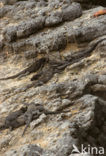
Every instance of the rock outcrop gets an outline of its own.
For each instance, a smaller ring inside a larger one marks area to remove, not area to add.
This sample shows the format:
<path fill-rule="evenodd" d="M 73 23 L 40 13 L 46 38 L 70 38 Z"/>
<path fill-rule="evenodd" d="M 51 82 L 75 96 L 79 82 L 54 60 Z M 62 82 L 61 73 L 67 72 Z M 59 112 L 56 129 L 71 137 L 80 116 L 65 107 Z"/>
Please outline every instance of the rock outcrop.
<path fill-rule="evenodd" d="M 86 154 L 87 156 L 94 155 L 105 155 L 106 151 L 106 87 L 106 13 L 97 17 L 93 16 L 97 11 L 105 9 L 105 1 L 93 1 L 90 4 L 89 0 L 31 0 L 1 0 L 0 3 L 0 156 L 32 156 L 73 156 L 75 152 L 77 156 Z M 39 104 L 47 110 L 54 112 L 61 110 L 64 112 L 50 115 L 40 110 L 35 113 L 33 119 L 28 116 L 24 118 L 28 111 L 26 107 L 26 103 L 30 105 L 32 103 Z M 19 112 L 22 108 L 21 114 L 17 114 L 8 120 L 8 114 L 14 112 Z M 22 133 L 25 127 L 25 124 L 29 124 L 26 119 L 30 120 L 30 125 L 25 133 L 22 138 Z M 12 124 L 13 130 L 9 130 Z M 10 121 L 7 125 L 6 121 Z M 85 147 L 85 151 L 81 150 Z"/>

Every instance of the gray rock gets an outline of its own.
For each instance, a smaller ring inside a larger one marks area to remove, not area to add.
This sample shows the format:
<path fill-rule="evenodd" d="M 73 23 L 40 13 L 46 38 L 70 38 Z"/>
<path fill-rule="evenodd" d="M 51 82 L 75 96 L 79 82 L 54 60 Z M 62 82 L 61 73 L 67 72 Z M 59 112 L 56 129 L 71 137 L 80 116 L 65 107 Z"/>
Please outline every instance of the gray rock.
<path fill-rule="evenodd" d="M 82 14 L 82 10 L 80 4 L 76 3 L 71 3 L 73 4 L 62 10 L 63 12 L 63 21 L 71 21 L 78 17 L 80 17 Z"/>
<path fill-rule="evenodd" d="M 24 155 L 29 156 L 38 156 L 42 154 L 43 150 L 43 149 L 36 145 L 30 144 L 26 145 L 28 144 L 25 145 L 17 150 L 13 150 L 15 149 L 9 151 L 5 153 L 5 156 L 16 156 L 20 155 L 21 156 L 26 156 Z"/>
<path fill-rule="evenodd" d="M 11 142 L 12 137 L 13 136 L 9 135 L 0 140 L 0 149 L 5 148 L 7 146 L 9 146 L 10 140 Z"/>
<path fill-rule="evenodd" d="M 30 51 L 26 51 L 24 54 L 26 59 L 36 58 L 35 57 L 37 56 L 37 52 L 32 50 Z"/>
<path fill-rule="evenodd" d="M 106 7 L 98 7 L 90 6 L 91 3 L 97 5 L 99 0 L 90 2 L 89 0 L 26 0 L 12 0 L 8 1 L 2 0 L 5 4 L 0 3 L 0 36 L 3 36 L 0 39 L 0 77 L 5 77 L 19 72 L 15 70 L 21 70 L 21 67 L 29 66 L 34 61 L 39 58 L 46 57 L 50 59 L 40 69 L 31 75 L 26 75 L 22 78 L 0 81 L 0 127 L 2 127 L 3 121 L 2 121 L 8 114 L 11 111 L 20 109 L 24 102 L 28 103 L 33 102 L 39 103 L 47 109 L 52 111 L 61 109 L 65 110 L 69 110 L 69 112 L 45 116 L 44 114 L 40 116 L 38 120 L 34 119 L 24 138 L 20 138 L 23 128 L 23 115 L 16 120 L 21 123 L 18 128 L 11 132 L 11 135 L 7 136 L 4 130 L 0 132 L 0 155 L 22 156 L 26 155 L 29 156 L 33 155 L 38 156 L 40 155 L 45 156 L 72 156 L 73 144 L 75 144 L 80 151 L 81 144 L 95 146 L 101 145 L 102 147 L 106 146 L 105 130 L 106 120 L 106 81 L 105 69 L 105 52 L 104 48 L 106 44 L 105 40 L 99 43 L 97 47 L 91 51 L 89 57 L 88 55 L 80 59 L 77 54 L 81 54 L 80 56 L 95 43 L 101 39 L 106 38 L 106 16 L 102 15 L 97 18 L 93 17 L 94 13 Z M 45 78 L 51 75 L 51 79 L 45 80 L 43 85 L 38 87 L 36 80 L 32 82 L 30 81 L 31 77 L 40 72 L 43 71 L 41 77 Z M 67 68 L 62 68 L 59 72 L 52 75 L 51 71 L 59 69 L 61 62 L 62 62 L 63 67 L 67 59 L 70 63 L 73 59 L 74 64 L 68 64 Z M 78 62 L 74 62 L 76 60 L 74 56 L 77 56 Z M 88 6 L 89 10 L 84 10 L 81 8 L 87 8 Z M 72 3 L 73 1 L 80 2 L 80 4 L 76 3 Z M 25 144 L 29 142 L 35 143 L 33 144 Z M 102 0 L 102 6 L 105 6 Z M 101 55 L 101 51 L 103 51 L 103 55 Z M 10 136 L 15 136 L 14 138 Z"/>
<path fill-rule="evenodd" d="M 9 42 L 16 40 L 18 38 L 20 38 L 28 36 L 36 32 L 40 29 L 43 28 L 44 22 L 44 18 L 42 17 L 40 17 L 34 20 L 30 20 L 30 23 L 29 21 L 25 22 L 21 22 L 19 25 L 14 27 L 15 26 L 11 26 L 5 29 L 4 33 L 5 39 Z"/>
<path fill-rule="evenodd" d="M 52 14 L 48 16 L 45 21 L 45 26 L 52 27 L 50 26 L 55 26 L 61 23 L 62 21 L 62 12 L 53 12 L 55 13 L 50 13 Z"/>

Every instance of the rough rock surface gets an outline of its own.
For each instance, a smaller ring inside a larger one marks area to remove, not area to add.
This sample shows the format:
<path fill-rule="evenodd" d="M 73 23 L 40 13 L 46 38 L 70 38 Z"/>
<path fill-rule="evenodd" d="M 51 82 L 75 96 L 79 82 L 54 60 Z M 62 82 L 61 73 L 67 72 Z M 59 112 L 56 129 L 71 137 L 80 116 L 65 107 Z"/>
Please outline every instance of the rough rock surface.
<path fill-rule="evenodd" d="M 93 1 L 90 4 L 89 0 L 50 0 L 1 0 L 0 3 L 0 80 L 0 106 L 0 156 L 63 156 L 74 156 L 74 152 L 76 152 L 78 156 L 83 156 L 82 149 L 82 144 L 86 149 L 86 155 L 88 156 L 97 154 L 98 155 L 106 155 L 106 75 L 106 14 L 97 17 L 93 17 L 94 13 L 105 8 L 106 4 L 105 1 Z M 47 115 L 43 112 L 35 119 L 31 120 L 30 126 L 28 127 L 24 136 L 22 138 L 22 133 L 25 127 L 24 114 L 18 115 L 12 118 L 13 124 L 16 121 L 23 124 L 20 124 L 11 131 L 8 128 L 3 130 L 2 127 L 3 123 L 6 124 L 5 119 L 9 113 L 19 110 L 25 105 L 25 103 L 29 104 L 33 103 L 42 105 L 46 110 L 53 111 L 61 110 L 69 112 L 61 112 L 57 114 Z M 96 147 L 98 151 L 94 150 L 92 154 L 91 151 L 92 147 Z M 18 75 L 18 76 L 12 78 L 11 76 Z M 11 77 L 10 79 L 1 79 Z M 103 150 L 99 150 L 101 146 Z M 94 46 L 97 42 L 99 43 L 95 46 Z"/>

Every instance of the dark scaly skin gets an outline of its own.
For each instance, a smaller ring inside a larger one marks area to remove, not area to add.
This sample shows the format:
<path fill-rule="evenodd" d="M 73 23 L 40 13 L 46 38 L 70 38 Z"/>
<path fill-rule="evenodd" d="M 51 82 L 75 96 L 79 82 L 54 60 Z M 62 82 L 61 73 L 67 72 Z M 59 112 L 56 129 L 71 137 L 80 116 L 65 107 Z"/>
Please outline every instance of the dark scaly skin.
<path fill-rule="evenodd" d="M 6 117 L 4 123 L 3 123 L 1 127 L 0 125 L 0 130 L 3 130 L 9 128 L 11 130 L 20 126 L 22 124 L 18 122 L 17 118 L 25 113 L 27 109 L 26 107 L 22 107 L 21 109 L 11 113 Z"/>
<path fill-rule="evenodd" d="M 26 125 L 22 134 L 23 137 L 25 133 L 25 132 L 29 126 L 31 121 L 32 121 L 33 114 L 29 114 L 28 116 L 28 120 L 26 121 Z"/>
<path fill-rule="evenodd" d="M 1 126 L 0 124 L 0 130 L 4 130 L 10 128 L 8 129 L 12 130 L 26 124 L 26 125 L 22 134 L 22 137 L 25 133 L 25 132 L 29 126 L 31 122 L 32 121 L 38 118 L 39 118 L 40 115 L 44 113 L 45 114 L 47 115 L 52 114 L 66 113 L 70 111 L 69 110 L 67 111 L 62 111 L 63 109 L 56 111 L 50 111 L 46 110 L 43 106 L 39 104 L 31 103 L 30 104 L 24 103 L 26 106 L 27 107 L 22 107 L 21 109 L 11 113 L 5 118 L 4 123 L 3 122 Z"/>
<path fill-rule="evenodd" d="M 27 68 L 20 72 L 15 75 L 5 78 L 1 78 L 0 80 L 3 80 L 14 79 L 21 75 L 26 74 L 27 74 L 27 75 L 36 71 L 42 66 L 43 66 L 46 61 L 46 58 L 42 58 L 38 60 L 37 61 Z"/>
<path fill-rule="evenodd" d="M 33 81 L 37 80 L 36 84 L 35 82 L 35 87 L 38 86 L 39 86 L 47 82 L 52 78 L 55 73 L 58 73 L 62 71 L 69 65 L 71 65 L 81 60 L 86 57 L 90 56 L 92 51 L 95 49 L 98 44 L 104 40 L 106 40 L 106 38 L 102 38 L 104 39 L 101 39 L 97 41 L 93 44 L 89 46 L 88 44 L 88 47 L 86 49 L 75 52 L 73 55 L 69 56 L 66 58 L 65 59 L 65 60 L 60 62 L 54 61 L 49 61 L 49 69 L 46 69 L 44 72 L 43 70 L 38 73 L 31 78 L 31 81 Z M 31 85 L 34 86 L 34 84 Z"/>
<path fill-rule="evenodd" d="M 55 73 L 58 71 L 60 71 L 64 69 L 69 65 L 71 65 L 81 60 L 86 57 L 90 56 L 92 51 L 95 49 L 98 44 L 104 40 L 106 40 L 106 38 L 102 38 L 104 39 L 101 39 L 96 42 L 92 45 L 89 47 L 89 45 L 86 49 L 82 50 L 79 51 L 74 53 L 73 55 L 69 56 L 68 57 L 64 63 L 63 65 L 57 67 L 56 71 L 56 72 L 53 72 Z"/>
<path fill-rule="evenodd" d="M 85 49 L 77 52 L 76 54 L 73 54 L 73 56 L 71 56 L 68 60 L 72 62 L 69 62 L 69 65 L 77 62 L 82 59 L 91 55 L 91 53 L 96 47 L 99 43 L 105 40 L 106 40 L 106 38 L 101 39 L 99 40 L 89 47 L 89 46 Z"/>
<path fill-rule="evenodd" d="M 25 132 L 29 126 L 31 121 L 33 121 L 33 120 L 38 118 L 42 113 L 43 115 L 43 113 L 47 115 L 51 114 L 52 115 L 53 114 L 66 113 L 70 111 L 64 111 L 60 110 L 56 111 L 49 111 L 45 109 L 42 105 L 38 104 L 32 103 L 28 105 L 29 104 L 23 103 L 28 106 L 27 112 L 25 113 L 25 117 L 26 125 L 22 134 L 23 137 L 25 133 Z"/>
<path fill-rule="evenodd" d="M 54 69 L 53 70 L 51 74 L 50 75 L 48 74 L 48 78 L 46 78 L 46 73 L 48 73 L 48 72 L 49 71 L 45 72 L 45 77 L 43 76 L 42 78 L 42 74 L 43 74 L 41 70 L 40 73 L 39 73 L 35 75 L 31 78 L 31 81 L 33 81 L 40 78 L 41 76 L 41 83 L 42 81 L 41 85 L 43 84 L 43 80 L 44 78 L 44 83 L 48 82 L 52 77 L 55 73 L 58 73 L 65 69 L 67 66 L 75 63 L 81 60 L 86 57 L 90 56 L 92 51 L 95 49 L 98 44 L 104 40 L 106 40 L 106 38 L 105 38 L 98 40 L 98 41 L 89 47 L 89 44 L 88 47 L 86 49 L 79 51 L 75 54 L 74 54 L 66 59 L 66 60 L 58 64 L 58 62 L 56 66 L 52 63 L 51 65 L 49 61 L 50 66 L 50 68 Z M 17 74 L 6 78 L 1 78 L 0 80 L 5 80 L 17 78 L 19 76 L 23 74 L 27 74 L 27 75 L 36 71 L 41 67 L 44 66 L 45 62 L 47 62 L 48 60 L 48 58 L 42 58 L 38 60 L 36 60 L 38 61 L 34 63 L 29 67 Z M 40 84 L 39 82 L 38 85 Z"/>

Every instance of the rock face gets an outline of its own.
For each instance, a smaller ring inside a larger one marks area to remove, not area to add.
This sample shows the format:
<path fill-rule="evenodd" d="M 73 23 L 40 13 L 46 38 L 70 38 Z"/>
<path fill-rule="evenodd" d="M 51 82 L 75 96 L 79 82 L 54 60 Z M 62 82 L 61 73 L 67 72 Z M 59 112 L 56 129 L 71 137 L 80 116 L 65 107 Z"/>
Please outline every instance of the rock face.
<path fill-rule="evenodd" d="M 106 13 L 95 18 L 93 15 L 100 10 L 106 9 L 105 1 L 94 1 L 90 4 L 89 0 L 41 0 L 37 1 L 33 0 L 1 0 L 0 3 L 0 156 L 62 156 L 85 155 L 105 155 L 106 139 Z M 38 106 L 39 104 L 48 111 L 56 112 L 60 113 L 48 114 L 41 109 L 35 111 L 31 108 L 30 113 L 34 113 L 35 117 L 27 116 L 30 104 L 33 103 Z M 22 138 L 22 133 L 26 125 L 30 125 L 26 130 L 25 134 Z M 26 108 L 19 114 L 20 110 L 24 107 Z M 12 113 L 17 115 L 9 116 L 7 115 Z M 8 130 L 13 126 L 13 130 Z"/>

